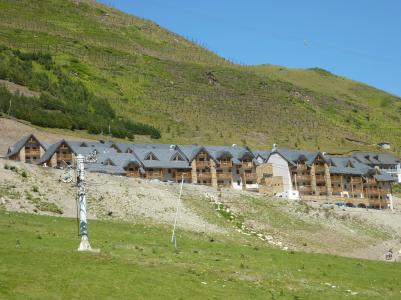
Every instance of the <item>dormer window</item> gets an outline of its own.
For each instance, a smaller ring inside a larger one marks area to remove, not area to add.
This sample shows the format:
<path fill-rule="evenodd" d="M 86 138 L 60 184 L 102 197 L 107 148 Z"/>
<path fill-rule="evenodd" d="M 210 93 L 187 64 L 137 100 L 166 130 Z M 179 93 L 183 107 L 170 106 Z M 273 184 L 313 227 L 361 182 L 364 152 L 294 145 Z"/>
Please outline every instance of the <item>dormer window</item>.
<path fill-rule="evenodd" d="M 153 153 L 149 153 L 145 158 L 145 160 L 159 160 Z"/>
<path fill-rule="evenodd" d="M 346 167 L 353 168 L 354 168 L 354 166 L 351 161 L 348 161 L 346 165 Z"/>
<path fill-rule="evenodd" d="M 178 152 L 173 158 L 172 160 L 179 161 L 184 161 L 184 160 L 180 154 Z"/>
<path fill-rule="evenodd" d="M 115 165 L 112 160 L 108 159 L 102 164 L 109 166 L 115 166 Z"/>
<path fill-rule="evenodd" d="M 126 151 L 126 153 L 133 153 L 133 152 L 129 147 Z"/>
<path fill-rule="evenodd" d="M 84 142 L 83 141 L 80 145 L 80 147 L 88 147 L 88 145 Z"/>

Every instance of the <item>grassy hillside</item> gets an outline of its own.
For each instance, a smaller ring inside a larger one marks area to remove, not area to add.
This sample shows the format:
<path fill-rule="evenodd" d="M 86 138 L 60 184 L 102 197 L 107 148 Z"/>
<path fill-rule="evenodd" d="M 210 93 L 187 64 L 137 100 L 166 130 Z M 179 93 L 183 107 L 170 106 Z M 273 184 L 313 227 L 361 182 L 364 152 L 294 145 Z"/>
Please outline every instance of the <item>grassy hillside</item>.
<path fill-rule="evenodd" d="M 76 253 L 78 242 L 76 234 L 76 220 L 70 219 L 0 212 L 0 230 L 2 238 L 0 242 L 0 298 L 17 299 L 91 298 L 180 299 L 219 299 L 223 298 L 238 299 L 321 299 L 323 295 L 327 299 L 399 299 L 401 282 L 400 270 L 397 264 L 342 258 L 333 256 L 282 251 L 268 248 L 246 236 L 236 239 L 220 235 L 212 236 L 180 231 L 178 236 L 179 252 L 173 253 L 170 242 L 171 228 L 104 221 L 90 221 L 91 245 L 101 249 L 100 253 Z"/>
<path fill-rule="evenodd" d="M 81 82 L 98 97 L 107 98 L 118 117 L 151 125 L 162 130 L 162 141 L 181 143 L 230 143 L 245 144 L 259 148 L 270 148 L 272 143 L 288 146 L 344 152 L 354 149 L 371 148 L 371 144 L 384 140 L 392 142 L 398 149 L 401 144 L 401 128 L 400 123 L 401 99 L 362 84 L 338 77 L 320 69 L 304 70 L 291 70 L 270 66 L 246 67 L 232 64 L 210 52 L 148 21 L 128 15 L 92 1 L 64 1 L 60 0 L 18 1 L 5 0 L 0 2 L 0 40 L 6 46 L 23 51 L 51 53 L 55 64 L 75 80 Z M 362 143 L 351 142 L 347 139 L 362 141 Z"/>

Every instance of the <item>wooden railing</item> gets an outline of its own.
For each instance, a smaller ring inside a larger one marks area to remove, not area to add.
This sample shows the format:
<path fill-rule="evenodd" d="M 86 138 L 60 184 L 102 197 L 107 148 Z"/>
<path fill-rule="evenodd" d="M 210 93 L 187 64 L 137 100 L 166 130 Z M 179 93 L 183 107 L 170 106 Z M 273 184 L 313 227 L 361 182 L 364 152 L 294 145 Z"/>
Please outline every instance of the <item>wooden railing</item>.
<path fill-rule="evenodd" d="M 297 165 L 296 168 L 296 170 L 300 171 L 304 171 L 307 170 L 307 165 L 303 164 L 299 165 Z"/>
<path fill-rule="evenodd" d="M 253 168 L 253 163 L 251 162 L 243 162 L 242 161 L 241 166 L 243 169 L 248 169 Z"/>
<path fill-rule="evenodd" d="M 197 173 L 197 178 L 200 179 L 211 179 L 211 173 Z"/>
<path fill-rule="evenodd" d="M 325 176 L 323 175 L 317 175 L 316 178 L 316 182 L 325 182 Z"/>
<path fill-rule="evenodd" d="M 318 173 L 325 172 L 325 166 L 323 165 L 315 165 L 315 173 Z"/>
<path fill-rule="evenodd" d="M 327 188 L 324 186 L 317 186 L 316 188 L 316 192 L 327 192 Z"/>
<path fill-rule="evenodd" d="M 60 161 L 72 161 L 72 154 L 57 154 L 57 160 Z"/>
<path fill-rule="evenodd" d="M 139 171 L 126 171 L 126 176 L 129 177 L 140 177 L 140 175 Z"/>
<path fill-rule="evenodd" d="M 295 179 L 296 178 L 297 182 L 310 181 L 311 181 L 312 177 L 309 175 L 296 175 L 296 177 L 294 175 L 294 181 Z"/>
<path fill-rule="evenodd" d="M 40 150 L 25 150 L 25 156 L 35 156 L 39 157 L 40 155 Z"/>
<path fill-rule="evenodd" d="M 233 163 L 232 165 L 232 161 L 220 161 L 219 163 L 219 167 L 221 168 L 228 167 L 232 167 Z"/>
<path fill-rule="evenodd" d="M 245 180 L 256 180 L 257 178 L 257 174 L 253 173 L 243 173 L 243 176 Z"/>
<path fill-rule="evenodd" d="M 192 176 L 191 172 L 177 172 L 175 175 L 176 181 L 180 181 L 183 176 L 184 179 L 188 179 L 192 178 Z"/>
<path fill-rule="evenodd" d="M 146 178 L 151 179 L 161 179 L 163 176 L 162 172 L 158 171 L 146 171 Z"/>
<path fill-rule="evenodd" d="M 210 167 L 210 160 L 205 161 L 197 160 L 196 163 L 197 167 L 202 167 L 200 168 L 205 167 Z"/>
<path fill-rule="evenodd" d="M 334 175 L 332 175 L 331 178 L 331 182 L 341 182 L 342 180 L 342 176 Z"/>
<path fill-rule="evenodd" d="M 225 179 L 229 180 L 233 177 L 232 176 L 231 172 L 225 172 L 219 173 L 218 171 L 217 175 L 217 179 Z"/>

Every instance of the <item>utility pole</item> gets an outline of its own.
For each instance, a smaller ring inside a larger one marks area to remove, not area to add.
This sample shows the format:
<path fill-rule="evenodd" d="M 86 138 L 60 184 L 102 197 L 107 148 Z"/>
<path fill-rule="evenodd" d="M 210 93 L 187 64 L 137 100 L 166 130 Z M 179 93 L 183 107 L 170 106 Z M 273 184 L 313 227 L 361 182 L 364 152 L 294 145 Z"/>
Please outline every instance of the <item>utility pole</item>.
<path fill-rule="evenodd" d="M 79 246 L 78 251 L 90 251 L 91 247 L 89 243 L 88 234 L 88 229 L 86 211 L 86 194 L 85 171 L 85 158 L 82 154 L 78 154 L 77 159 L 77 184 L 78 188 L 79 218 L 79 232 L 81 240 Z"/>
<path fill-rule="evenodd" d="M 80 244 L 77 251 L 93 251 L 89 243 L 88 232 L 88 228 L 86 208 L 86 192 L 85 169 L 85 163 L 91 163 L 96 162 L 96 158 L 97 152 L 93 150 L 86 158 L 82 154 L 78 154 L 76 160 L 76 172 L 75 177 L 78 189 L 77 196 L 78 201 L 77 206 L 79 217 L 79 228 Z M 65 183 L 69 183 L 74 181 L 73 167 L 69 166 L 65 171 L 61 179 Z"/>

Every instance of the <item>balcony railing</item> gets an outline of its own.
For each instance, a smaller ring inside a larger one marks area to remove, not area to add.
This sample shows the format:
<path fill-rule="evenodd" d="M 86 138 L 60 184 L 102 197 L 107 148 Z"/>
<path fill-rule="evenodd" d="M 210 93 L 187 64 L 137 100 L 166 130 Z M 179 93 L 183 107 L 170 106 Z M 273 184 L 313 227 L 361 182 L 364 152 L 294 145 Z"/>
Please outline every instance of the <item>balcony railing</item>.
<path fill-rule="evenodd" d="M 198 179 L 211 179 L 211 173 L 198 173 L 197 176 Z"/>
<path fill-rule="evenodd" d="M 295 176 L 294 177 L 294 181 L 296 177 L 296 181 L 298 182 L 309 181 L 311 181 L 311 176 L 309 175 L 297 175 Z"/>
<path fill-rule="evenodd" d="M 316 178 L 316 182 L 325 182 L 325 176 L 323 175 L 317 175 Z"/>
<path fill-rule="evenodd" d="M 192 176 L 191 172 L 177 172 L 175 176 L 175 177 L 177 181 L 181 180 L 181 178 L 188 179 L 190 179 Z"/>
<path fill-rule="evenodd" d="M 337 175 L 338 176 L 331 176 L 331 182 L 341 182 L 342 181 L 342 177 Z"/>
<path fill-rule="evenodd" d="M 147 171 L 146 174 L 146 178 L 151 179 L 161 179 L 163 176 L 162 172 L 158 171 Z"/>
<path fill-rule="evenodd" d="M 35 156 L 39 157 L 40 155 L 40 150 L 25 150 L 25 156 Z"/>
<path fill-rule="evenodd" d="M 325 170 L 325 166 L 323 165 L 315 165 L 315 173 L 319 173 L 323 172 L 324 174 Z"/>
<path fill-rule="evenodd" d="M 243 169 L 248 169 L 253 168 L 253 163 L 251 162 L 243 162 L 242 161 L 241 166 Z"/>
<path fill-rule="evenodd" d="M 296 170 L 300 171 L 304 171 L 307 170 L 307 165 L 303 164 L 298 165 L 296 166 Z"/>
<path fill-rule="evenodd" d="M 256 180 L 257 178 L 257 174 L 253 173 L 244 173 L 243 176 L 245 180 Z"/>
<path fill-rule="evenodd" d="M 232 175 L 230 171 L 230 173 L 226 172 L 221 172 L 223 173 L 217 173 L 217 179 L 223 179 L 221 180 L 227 179 L 225 180 L 230 180 L 232 179 Z"/>
<path fill-rule="evenodd" d="M 231 167 L 233 166 L 232 161 L 220 161 L 218 167 L 223 168 L 227 167 Z"/>
<path fill-rule="evenodd" d="M 140 173 L 137 171 L 126 171 L 126 176 L 129 177 L 140 177 Z"/>
<path fill-rule="evenodd" d="M 210 160 L 202 161 L 204 160 L 200 160 L 196 161 L 196 163 L 197 167 L 203 168 L 201 167 L 210 167 Z"/>

